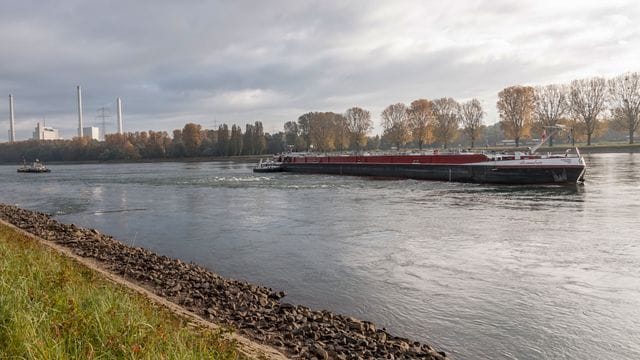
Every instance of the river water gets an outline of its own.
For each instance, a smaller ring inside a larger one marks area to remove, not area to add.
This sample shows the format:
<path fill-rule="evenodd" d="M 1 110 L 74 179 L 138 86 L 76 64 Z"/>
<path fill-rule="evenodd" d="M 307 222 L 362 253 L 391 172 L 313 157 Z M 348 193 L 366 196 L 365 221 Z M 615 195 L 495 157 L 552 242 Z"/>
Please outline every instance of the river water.
<path fill-rule="evenodd" d="M 51 165 L 51 174 L 16 174 L 16 166 L 0 166 L 0 201 L 54 214 L 61 221 L 96 228 L 134 246 L 142 246 L 162 254 L 198 263 L 222 275 L 287 291 L 287 301 L 371 320 L 395 334 L 429 343 L 459 359 L 639 359 L 640 351 L 640 154 L 588 154 L 587 182 L 581 186 L 519 187 L 405 180 L 376 180 L 365 178 L 292 174 L 252 174 L 250 164 L 227 162 L 60 165 Z"/>

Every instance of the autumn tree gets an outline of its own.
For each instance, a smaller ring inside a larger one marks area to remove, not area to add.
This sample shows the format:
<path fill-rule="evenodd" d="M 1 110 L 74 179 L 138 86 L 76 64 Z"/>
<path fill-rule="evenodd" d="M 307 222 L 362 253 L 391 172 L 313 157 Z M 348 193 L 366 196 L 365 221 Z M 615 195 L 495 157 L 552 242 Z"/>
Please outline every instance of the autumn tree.
<path fill-rule="evenodd" d="M 140 154 L 130 140 L 130 133 L 124 134 L 119 134 L 106 134 L 105 139 L 105 144 L 107 148 L 100 154 L 101 160 L 128 159 L 135 159 L 140 157 Z M 88 140 L 85 144 L 89 144 Z"/>
<path fill-rule="evenodd" d="M 609 87 L 611 98 L 613 121 L 614 127 L 628 131 L 629 141 L 630 145 L 634 143 L 634 133 L 638 130 L 640 123 L 640 74 L 636 72 L 622 75 L 609 80 Z"/>
<path fill-rule="evenodd" d="M 397 149 L 400 150 L 400 147 L 405 144 L 411 139 L 408 121 L 408 109 L 406 105 L 402 103 L 396 103 L 389 106 L 382 111 L 381 116 L 382 119 L 381 124 L 384 130 L 384 136 L 388 138 L 391 142 L 395 144 Z"/>
<path fill-rule="evenodd" d="M 432 128 L 434 116 L 432 106 L 432 102 L 426 99 L 419 99 L 412 102 L 410 107 L 408 110 L 408 118 L 410 131 L 414 140 L 418 145 L 420 150 L 422 150 L 424 144 L 430 142 L 432 139 Z"/>
<path fill-rule="evenodd" d="M 591 137 L 598 128 L 599 117 L 605 109 L 607 98 L 607 90 L 605 78 L 595 77 L 589 79 L 575 80 L 571 82 L 570 91 L 570 108 L 572 113 L 582 124 L 587 137 L 587 145 L 591 145 Z"/>
<path fill-rule="evenodd" d="M 533 115 L 535 107 L 535 99 L 533 87 L 527 86 L 513 86 L 504 89 L 498 93 L 497 107 L 501 121 L 501 127 L 507 136 L 514 138 L 516 147 L 518 147 L 521 138 L 528 135 L 533 121 Z"/>
<path fill-rule="evenodd" d="M 192 123 L 187 123 L 184 127 L 182 131 L 182 141 L 184 145 L 186 152 L 186 156 L 195 156 L 199 155 L 199 150 L 202 140 L 201 125 L 196 124 Z"/>
<path fill-rule="evenodd" d="M 473 99 L 460 105 L 460 111 L 459 115 L 463 126 L 463 131 L 469 138 L 471 142 L 471 148 L 474 148 L 475 142 L 479 135 L 482 128 L 482 120 L 485 114 L 482 108 L 480 101 L 476 99 Z"/>
<path fill-rule="evenodd" d="M 163 131 L 155 131 L 149 130 L 148 135 L 149 141 L 148 139 L 147 147 L 145 151 L 145 155 L 150 158 L 162 158 L 166 157 L 167 147 L 169 143 L 169 138 L 167 132 Z"/>
<path fill-rule="evenodd" d="M 442 144 L 444 148 L 448 147 L 449 142 L 453 140 L 458 129 L 460 121 L 459 112 L 459 104 L 452 98 L 441 98 L 433 101 L 432 106 L 434 117 L 434 121 L 433 128 L 435 139 Z"/>
<path fill-rule="evenodd" d="M 314 112 L 310 119 L 310 125 L 309 134 L 310 142 L 316 150 L 323 152 L 335 150 L 335 141 L 336 127 L 335 120 L 337 114 L 330 112 Z"/>
<path fill-rule="evenodd" d="M 134 133 L 127 133 L 128 138 L 131 143 L 134 147 L 137 153 L 142 157 L 147 157 L 146 149 L 149 147 L 149 137 L 146 131 L 138 131 Z"/>
<path fill-rule="evenodd" d="M 352 143 L 358 152 L 366 145 L 367 139 L 367 135 L 373 127 L 370 112 L 358 107 L 352 107 L 346 111 L 345 117 L 346 117 L 348 123 L 349 131 L 353 140 Z"/>
<path fill-rule="evenodd" d="M 553 84 L 551 85 L 534 87 L 535 107 L 534 113 L 536 121 L 543 127 L 552 127 L 557 125 L 559 121 L 569 110 L 568 93 L 568 89 L 566 85 L 557 85 Z M 553 138 L 549 137 L 549 145 L 553 147 Z"/>

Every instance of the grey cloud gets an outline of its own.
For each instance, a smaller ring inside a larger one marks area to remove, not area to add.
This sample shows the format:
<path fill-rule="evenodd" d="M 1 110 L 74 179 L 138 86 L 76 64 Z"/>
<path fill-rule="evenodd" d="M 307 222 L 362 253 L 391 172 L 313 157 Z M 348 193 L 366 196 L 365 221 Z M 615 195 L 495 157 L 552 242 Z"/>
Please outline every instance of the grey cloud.
<path fill-rule="evenodd" d="M 521 83 L 555 82 L 571 76 L 595 75 L 592 71 L 621 72 L 636 70 L 609 61 L 613 53 L 625 58 L 640 58 L 638 30 L 612 29 L 611 21 L 621 14 L 636 19 L 640 12 L 634 1 L 617 1 L 609 5 L 557 4 L 550 2 L 481 1 L 448 3 L 416 1 L 381 2 L 225 1 L 157 1 L 115 2 L 63 0 L 51 3 L 36 1 L 6 2 L 0 15 L 0 89 L 16 96 L 16 114 L 21 128 L 19 137 L 24 138 L 42 115 L 69 137 L 75 132 L 75 84 L 84 86 L 85 116 L 91 122 L 100 106 L 112 107 L 116 96 L 123 97 L 127 130 L 169 130 L 183 126 L 186 121 L 199 121 L 205 126 L 223 122 L 243 124 L 261 119 L 269 130 L 310 110 L 343 111 L 352 105 L 370 109 L 375 117 L 384 106 L 399 101 L 448 96 L 463 99 L 480 96 L 495 122 L 495 95 L 505 86 Z M 581 39 L 576 35 L 586 28 L 612 32 L 609 39 Z M 0 114 L 8 113 L 6 101 L 0 101 Z M 6 127 L 5 116 L 1 116 L 0 128 Z M 6 131 L 0 131 L 0 139 L 5 139 Z"/>

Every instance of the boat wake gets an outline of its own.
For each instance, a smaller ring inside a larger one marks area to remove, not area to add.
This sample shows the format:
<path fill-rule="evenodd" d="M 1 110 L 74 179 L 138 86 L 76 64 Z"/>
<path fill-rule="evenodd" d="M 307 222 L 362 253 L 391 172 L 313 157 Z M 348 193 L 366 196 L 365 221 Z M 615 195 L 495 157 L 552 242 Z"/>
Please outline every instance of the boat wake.
<path fill-rule="evenodd" d="M 145 211 L 148 209 L 144 208 L 135 208 L 131 209 L 125 209 L 105 210 L 97 210 L 93 212 L 94 215 L 98 215 L 102 214 L 113 213 L 132 212 L 137 211 Z"/>

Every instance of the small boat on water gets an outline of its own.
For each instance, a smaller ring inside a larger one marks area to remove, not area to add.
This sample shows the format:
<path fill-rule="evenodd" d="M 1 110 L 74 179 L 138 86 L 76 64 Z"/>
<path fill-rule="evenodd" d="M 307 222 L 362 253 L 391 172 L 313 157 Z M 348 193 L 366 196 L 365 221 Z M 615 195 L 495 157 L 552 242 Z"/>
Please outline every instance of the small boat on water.
<path fill-rule="evenodd" d="M 561 154 L 535 154 L 538 149 L 549 139 L 544 137 L 541 142 L 527 151 L 502 152 L 472 151 L 445 151 L 433 150 L 428 152 L 401 154 L 352 154 L 348 155 L 334 154 L 301 154 L 291 153 L 274 157 L 274 171 L 364 176 L 385 178 L 408 178 L 412 179 L 479 183 L 532 185 L 537 184 L 573 184 L 583 182 L 586 169 L 586 162 L 576 147 L 574 153 L 569 149 Z M 556 126 L 551 136 L 565 127 Z M 260 169 L 261 162 L 255 170 Z"/>
<path fill-rule="evenodd" d="M 51 170 L 47 168 L 44 164 L 37 159 L 30 165 L 27 165 L 25 162 L 22 167 L 17 169 L 17 172 L 22 173 L 46 173 L 51 172 Z"/>
<path fill-rule="evenodd" d="M 253 172 L 258 173 L 265 173 L 282 172 L 283 170 L 282 165 L 282 161 L 277 161 L 282 159 L 280 158 L 270 159 L 264 161 L 261 158 L 259 162 L 253 169 Z"/>

